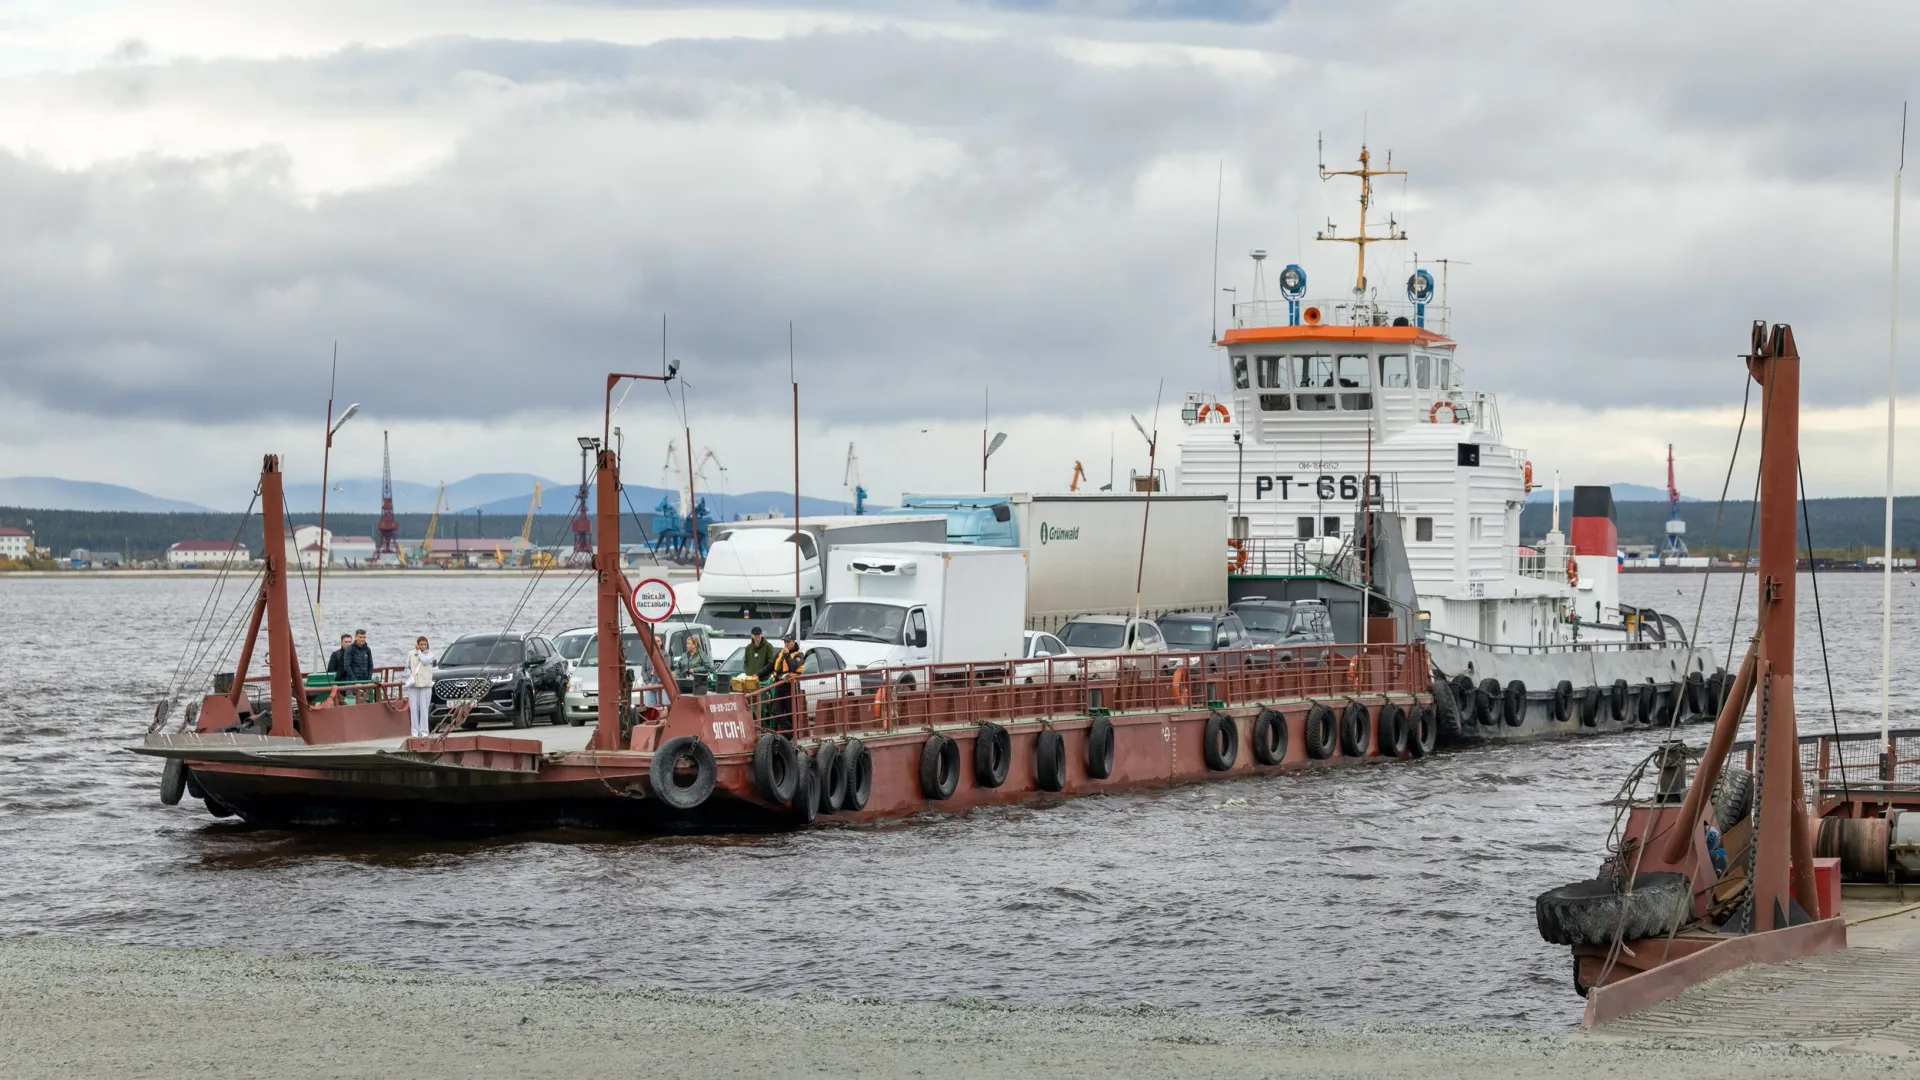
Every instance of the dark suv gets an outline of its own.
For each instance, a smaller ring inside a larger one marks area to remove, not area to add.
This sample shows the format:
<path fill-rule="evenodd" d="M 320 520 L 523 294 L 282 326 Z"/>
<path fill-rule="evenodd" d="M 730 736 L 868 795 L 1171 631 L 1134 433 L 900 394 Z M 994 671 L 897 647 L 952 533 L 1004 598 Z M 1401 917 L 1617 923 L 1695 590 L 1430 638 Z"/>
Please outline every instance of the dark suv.
<path fill-rule="evenodd" d="M 1254 642 L 1264 645 L 1296 647 L 1334 644 L 1330 615 L 1323 601 L 1316 600 L 1287 601 L 1248 597 L 1232 604 L 1232 610 L 1240 616 Z M 1329 650 L 1301 648 L 1296 651 L 1302 660 L 1321 660 L 1327 656 Z"/>
<path fill-rule="evenodd" d="M 505 719 L 516 728 L 530 727 L 538 713 L 553 723 L 564 723 L 565 695 L 569 673 L 567 662 L 544 636 L 513 633 L 468 634 L 451 643 L 440 655 L 433 693 L 432 718 L 436 723 L 447 716 L 458 703 L 473 702 L 461 725 L 472 730 L 484 719 Z"/>
<path fill-rule="evenodd" d="M 1159 617 L 1156 623 L 1171 652 L 1194 652 L 1249 648 L 1254 645 L 1240 617 L 1232 612 L 1186 612 Z"/>

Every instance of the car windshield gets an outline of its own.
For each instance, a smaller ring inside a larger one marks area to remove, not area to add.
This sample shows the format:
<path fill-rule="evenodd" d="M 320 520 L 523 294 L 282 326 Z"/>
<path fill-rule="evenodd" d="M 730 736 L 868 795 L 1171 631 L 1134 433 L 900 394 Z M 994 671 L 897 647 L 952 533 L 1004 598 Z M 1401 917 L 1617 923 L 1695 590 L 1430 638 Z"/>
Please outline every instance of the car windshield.
<path fill-rule="evenodd" d="M 770 636 L 777 636 L 793 616 L 793 604 L 750 602 L 709 602 L 700 607 L 698 622 L 713 628 L 714 636 L 726 638 L 747 638 L 752 628 L 757 626 Z"/>
<path fill-rule="evenodd" d="M 1168 618 L 1157 621 L 1165 641 L 1172 645 L 1198 649 L 1209 649 L 1213 643 L 1212 630 L 1213 624 L 1210 619 L 1180 619 Z"/>
<path fill-rule="evenodd" d="M 727 675 L 738 675 L 744 672 L 746 648 L 741 647 L 735 649 L 717 669 L 720 674 Z"/>
<path fill-rule="evenodd" d="M 1062 628 L 1059 637 L 1069 648 L 1084 649 L 1119 649 L 1123 647 L 1124 627 L 1117 623 L 1071 622 Z"/>
<path fill-rule="evenodd" d="M 637 665 L 644 652 L 638 633 L 632 632 L 623 632 L 621 636 L 622 640 L 622 651 L 625 659 L 629 665 Z M 577 667 L 597 667 L 598 657 L 598 640 L 596 636 L 588 639 L 588 644 L 576 660 Z"/>
<path fill-rule="evenodd" d="M 907 609 L 890 605 L 858 602 L 832 602 L 825 606 L 812 631 L 811 637 L 844 639 L 894 644 L 901 644 Z"/>
<path fill-rule="evenodd" d="M 1313 609 L 1304 609 L 1294 612 L 1290 628 L 1294 632 L 1316 631 L 1320 629 L 1320 613 Z"/>
<path fill-rule="evenodd" d="M 517 638 L 504 640 L 495 636 L 479 638 L 463 639 L 449 646 L 440 659 L 440 665 L 447 667 L 475 666 L 491 664 L 518 664 L 522 659 L 522 642 Z"/>
<path fill-rule="evenodd" d="M 1235 613 L 1250 630 L 1283 633 L 1289 628 L 1290 608 L 1283 606 L 1246 606 L 1234 608 Z"/>
<path fill-rule="evenodd" d="M 594 633 L 582 633 L 556 637 L 553 642 L 555 648 L 564 659 L 577 661 L 595 638 Z"/>

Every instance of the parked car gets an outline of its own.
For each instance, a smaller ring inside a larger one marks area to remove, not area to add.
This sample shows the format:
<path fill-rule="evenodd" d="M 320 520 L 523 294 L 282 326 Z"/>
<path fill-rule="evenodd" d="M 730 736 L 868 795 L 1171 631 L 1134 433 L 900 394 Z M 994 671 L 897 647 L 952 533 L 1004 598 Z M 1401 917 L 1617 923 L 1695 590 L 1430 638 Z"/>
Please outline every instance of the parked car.
<path fill-rule="evenodd" d="M 1331 650 L 1312 646 L 1332 646 L 1334 642 L 1330 613 L 1323 602 L 1318 600 L 1280 601 L 1257 597 L 1247 597 L 1231 605 L 1234 613 L 1239 615 L 1251 635 L 1260 643 L 1286 647 L 1303 661 L 1323 661 Z"/>
<path fill-rule="evenodd" d="M 1114 615 L 1081 615 L 1069 620 L 1061 627 L 1058 637 L 1076 656 L 1117 658 L 1124 655 L 1165 653 L 1167 648 L 1164 638 L 1153 621 L 1146 618 Z M 1118 659 L 1090 659 L 1085 667 L 1090 677 L 1110 677 L 1119 671 Z M 1146 662 L 1141 660 L 1128 660 L 1130 669 Z"/>
<path fill-rule="evenodd" d="M 1232 612 L 1188 612 L 1163 616 L 1156 621 L 1169 650 L 1180 652 L 1201 652 L 1248 648 L 1254 645 L 1241 618 Z"/>
<path fill-rule="evenodd" d="M 458 704 L 472 702 L 461 724 L 466 729 L 476 728 L 482 719 L 506 720 L 517 728 L 530 727 L 538 714 L 555 724 L 565 719 L 569 663 L 545 636 L 514 633 L 488 633 L 460 636 L 441 653 L 435 680 L 431 713 L 437 723 Z"/>
<path fill-rule="evenodd" d="M 1030 683 L 1050 680 L 1056 682 L 1072 681 L 1080 676 L 1085 664 L 1067 659 L 1076 656 L 1074 652 L 1053 633 L 1029 630 L 1024 632 L 1023 657 L 1029 662 L 1014 665 L 1015 682 Z"/>
<path fill-rule="evenodd" d="M 553 639 L 555 648 L 569 661 L 569 678 L 565 699 L 565 716 L 568 723 L 576 727 L 596 720 L 598 715 L 598 654 L 597 633 L 593 627 L 565 631 Z M 642 649 L 637 632 L 625 632 L 622 637 L 622 648 L 634 677 L 633 705 L 664 704 L 664 696 L 659 694 L 657 681 L 649 664 L 635 661 Z"/>

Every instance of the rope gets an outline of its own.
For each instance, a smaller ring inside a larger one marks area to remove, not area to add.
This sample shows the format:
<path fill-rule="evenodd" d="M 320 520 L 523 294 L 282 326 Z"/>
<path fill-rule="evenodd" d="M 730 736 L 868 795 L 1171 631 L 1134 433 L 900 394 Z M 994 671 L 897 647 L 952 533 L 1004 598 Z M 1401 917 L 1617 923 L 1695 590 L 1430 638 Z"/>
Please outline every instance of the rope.
<path fill-rule="evenodd" d="M 1829 700 L 1831 724 L 1835 740 L 1836 755 L 1839 760 L 1843 795 L 1850 797 L 1844 753 L 1838 753 L 1840 743 L 1837 710 L 1834 693 L 1819 592 L 1810 517 L 1806 503 L 1804 471 L 1796 454 L 1796 470 L 1799 482 L 1800 494 L 1799 506 L 1806 538 L 1810 575 L 1823 668 Z M 1805 792 L 1799 792 L 1798 797 L 1805 799 Z"/>
<path fill-rule="evenodd" d="M 1735 470 L 1747 420 L 1753 383 L 1751 378 L 1742 379 L 1744 386 L 1742 411 L 1722 490 L 1716 505 L 1714 520 L 1707 547 L 1709 551 L 1716 548 L 1725 504 Z M 1699 628 L 1703 618 L 1704 604 L 1713 571 L 1713 560 L 1709 556 L 1703 577 L 1694 620 L 1689 637 L 1690 644 L 1699 641 Z M 1737 611 L 1736 624 L 1729 629 L 1730 641 L 1737 636 Z M 1731 643 L 1728 658 L 1729 666 L 1731 662 Z"/>
<path fill-rule="evenodd" d="M 163 700 L 170 708 L 173 701 L 193 682 L 191 675 L 197 667 L 199 657 L 189 664 L 188 657 L 192 654 L 194 643 L 206 641 L 201 636 L 211 625 L 211 611 L 215 610 L 233 569 L 232 550 L 238 543 L 260 494 L 257 486 L 247 509 L 241 516 L 229 547 L 229 557 L 224 560 L 214 583 L 183 644 L 181 655 L 172 674 L 169 678 Z"/>

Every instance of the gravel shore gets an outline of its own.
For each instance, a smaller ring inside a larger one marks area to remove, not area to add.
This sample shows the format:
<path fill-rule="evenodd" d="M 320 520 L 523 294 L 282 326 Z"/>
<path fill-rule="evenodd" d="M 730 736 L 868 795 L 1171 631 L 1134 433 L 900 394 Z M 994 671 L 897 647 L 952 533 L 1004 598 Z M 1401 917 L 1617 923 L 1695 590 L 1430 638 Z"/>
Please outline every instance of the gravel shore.
<path fill-rule="evenodd" d="M 228 951 L 89 944 L 69 937 L 0 938 L 0 1071 L 9 1077 L 404 1077 L 408 1080 L 499 1075 L 525 1080 L 606 1076 L 771 1077 L 1111 1078 L 1124 1076 L 1513 1078 L 1551 1076 L 1822 1077 L 1915 1075 L 1920 1067 L 1908 1060 L 1814 1052 L 1788 1047 L 1737 1047 L 1674 1039 L 1634 1042 L 1522 1031 L 1452 1027 L 1350 1027 L 1150 1008 L 1014 1007 L 967 1001 L 922 1005 L 860 1000 L 726 998 L 638 988 L 460 978 L 325 961 L 263 957 Z"/>

